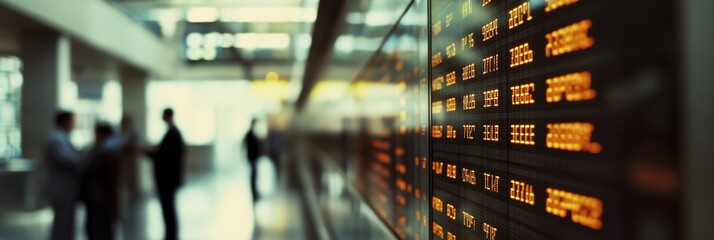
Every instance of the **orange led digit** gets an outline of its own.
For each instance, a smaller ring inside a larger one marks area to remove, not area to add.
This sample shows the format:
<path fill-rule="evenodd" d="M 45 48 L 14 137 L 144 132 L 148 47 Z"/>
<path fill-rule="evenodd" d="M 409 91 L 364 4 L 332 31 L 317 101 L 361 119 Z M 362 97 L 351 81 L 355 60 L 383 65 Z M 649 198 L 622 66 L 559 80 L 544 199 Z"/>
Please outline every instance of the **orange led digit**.
<path fill-rule="evenodd" d="M 442 138 L 443 125 L 435 125 L 433 126 L 432 127 L 432 138 Z"/>
<path fill-rule="evenodd" d="M 431 67 L 435 67 L 442 63 L 443 61 L 442 57 L 441 52 L 437 52 L 436 54 L 432 56 L 431 64 L 433 66 Z"/>
<path fill-rule="evenodd" d="M 469 48 L 473 48 L 475 44 L 474 37 L 473 39 L 474 33 L 470 33 L 466 36 L 462 37 L 461 42 L 462 51 L 464 51 L 466 47 L 467 45 L 468 47 Z"/>
<path fill-rule="evenodd" d="M 463 225 L 468 228 L 471 229 L 475 230 L 476 226 L 476 220 L 473 215 L 472 215 L 465 211 L 462 211 L 463 217 Z"/>
<path fill-rule="evenodd" d="M 432 80 L 432 91 L 437 91 L 443 89 L 444 76 L 443 78 L 443 75 Z"/>
<path fill-rule="evenodd" d="M 438 35 L 441 31 L 442 30 L 442 26 L 441 21 L 437 21 L 432 27 L 432 31 L 434 36 Z"/>
<path fill-rule="evenodd" d="M 475 170 L 468 169 L 466 168 L 462 168 L 462 182 L 468 183 L 474 185 L 476 184 L 476 175 Z"/>
<path fill-rule="evenodd" d="M 439 212 L 443 212 L 443 203 L 441 199 L 435 196 L 432 196 L 432 208 L 437 211 Z"/>
<path fill-rule="evenodd" d="M 434 221 L 432 225 L 432 233 L 436 236 L 442 239 L 444 239 L 444 232 L 443 227 Z"/>
<path fill-rule="evenodd" d="M 456 212 L 457 212 L 456 208 L 452 205 L 447 203 L 446 207 L 447 210 L 446 215 L 453 220 L 457 219 L 456 218 Z"/>
<path fill-rule="evenodd" d="M 488 23 L 482 27 L 482 31 L 483 39 L 484 42 L 498 35 L 498 19 L 494 19 L 494 20 Z"/>
<path fill-rule="evenodd" d="M 497 228 L 494 227 L 486 223 L 483 223 L 483 230 L 485 234 L 487 240 L 496 240 L 496 236 Z"/>
<path fill-rule="evenodd" d="M 453 43 L 447 46 L 445 50 L 447 57 L 448 58 L 452 58 L 456 56 L 456 45 L 457 44 Z"/>
<path fill-rule="evenodd" d="M 496 143 L 499 139 L 499 125 L 483 125 L 484 129 L 484 136 L 483 140 L 486 141 L 496 141 Z"/>
<path fill-rule="evenodd" d="M 454 139 L 458 136 L 457 135 L 456 131 L 452 125 L 447 125 L 447 131 L 446 129 L 447 134 L 446 138 L 449 139 Z"/>
<path fill-rule="evenodd" d="M 510 180 L 511 186 L 509 194 L 511 199 L 531 205 L 534 205 L 535 201 L 535 195 L 533 192 L 533 185 L 528 184 L 518 181 Z"/>
<path fill-rule="evenodd" d="M 462 77 L 463 81 L 465 81 L 474 78 L 476 74 L 475 73 L 475 64 L 473 63 L 468 65 L 467 65 L 462 68 Z"/>
<path fill-rule="evenodd" d="M 487 173 L 483 173 L 484 179 L 484 189 L 486 189 L 486 190 L 498 193 L 499 191 L 499 181 L 500 177 L 499 176 Z"/>
<path fill-rule="evenodd" d="M 475 94 L 471 93 L 473 94 L 468 94 L 463 96 L 463 110 L 471 110 L 476 108 Z"/>
<path fill-rule="evenodd" d="M 498 107 L 499 103 L 498 102 L 498 98 L 499 94 L 498 93 L 498 89 L 496 89 L 492 90 L 483 92 L 484 98 L 484 108 L 494 107 Z"/>
<path fill-rule="evenodd" d="M 452 234 L 454 233 L 448 232 L 447 233 L 447 240 L 457 240 L 457 239 L 456 235 Z"/>
<path fill-rule="evenodd" d="M 533 52 L 529 47 L 529 43 L 525 43 L 510 49 L 511 60 L 510 63 L 510 67 L 514 67 L 522 65 L 533 62 L 534 58 L 533 56 Z"/>
<path fill-rule="evenodd" d="M 476 129 L 475 125 L 463 125 L 464 131 L 464 138 L 467 139 L 474 139 L 473 134 L 476 130 Z"/>
<path fill-rule="evenodd" d="M 549 187 L 545 190 L 549 197 L 546 200 L 546 212 L 559 217 L 564 218 L 570 213 L 572 222 L 597 230 L 601 229 L 603 224 L 601 217 L 603 210 L 603 204 L 601 200 L 595 197 L 587 196 Z"/>
<path fill-rule="evenodd" d="M 456 111 L 456 97 L 447 99 L 446 106 L 446 112 L 451 112 Z"/>
<path fill-rule="evenodd" d="M 453 71 L 446 74 L 446 86 L 450 86 L 456 83 L 456 73 L 457 72 Z"/>
<path fill-rule="evenodd" d="M 398 189 L 402 191 L 406 191 L 407 187 L 407 182 L 400 178 L 398 178 L 395 180 L 395 184 L 397 188 Z"/>
<path fill-rule="evenodd" d="M 436 175 L 440 175 L 443 174 L 443 167 L 444 163 L 439 161 L 435 161 L 433 162 L 432 163 L 432 169 Z"/>
<path fill-rule="evenodd" d="M 462 18 L 463 18 L 471 14 L 472 12 L 472 5 L 471 0 L 466 0 L 462 3 L 461 7 L 462 11 Z"/>
<path fill-rule="evenodd" d="M 457 165 L 447 164 L 447 174 L 446 172 L 447 177 L 452 179 L 456 179 L 457 175 Z"/>
<path fill-rule="evenodd" d="M 484 71 L 483 69 L 483 74 L 486 74 L 492 72 L 498 71 L 498 54 L 494 54 L 496 55 L 489 56 L 483 59 L 483 65 Z"/>
<path fill-rule="evenodd" d="M 545 0 L 547 4 L 546 8 L 543 10 L 547 13 L 555 10 L 561 7 L 567 6 L 575 3 L 579 1 L 577 0 Z"/>
<path fill-rule="evenodd" d="M 546 102 L 553 103 L 561 102 L 564 94 L 567 102 L 585 101 L 595 99 L 597 92 L 593 89 L 591 89 L 591 74 L 585 71 L 585 72 L 572 73 L 551 78 L 545 80 L 548 87 L 546 91 Z"/>
<path fill-rule="evenodd" d="M 556 30 L 545 35 L 547 42 L 545 49 L 545 53 L 546 57 L 552 57 L 577 51 L 587 49 L 594 45 L 594 39 L 588 36 L 588 32 L 593 23 L 589 20 L 583 20 Z"/>
<path fill-rule="evenodd" d="M 527 84 L 519 85 L 511 87 L 511 104 L 514 105 L 533 104 L 535 101 L 533 97 L 533 93 L 535 92 L 535 83 L 529 83 Z"/>
<path fill-rule="evenodd" d="M 591 141 L 592 132 L 596 129 L 592 123 L 578 122 L 569 122 L 567 123 L 550 123 L 546 125 L 548 132 L 546 136 L 546 144 L 547 148 L 570 151 L 583 151 L 593 153 L 600 153 L 602 149 L 601 144 Z"/>
<path fill-rule="evenodd" d="M 530 124 L 523 124 L 519 125 L 511 125 L 511 130 L 512 128 L 511 135 L 512 137 L 510 142 L 516 144 L 531 145 L 535 145 L 535 141 L 533 140 L 535 135 L 534 130 L 536 125 Z"/>
<path fill-rule="evenodd" d="M 509 11 L 509 29 L 515 28 L 516 27 L 522 24 L 526 21 L 531 21 L 532 17 L 530 13 L 530 2 L 526 2 Z"/>

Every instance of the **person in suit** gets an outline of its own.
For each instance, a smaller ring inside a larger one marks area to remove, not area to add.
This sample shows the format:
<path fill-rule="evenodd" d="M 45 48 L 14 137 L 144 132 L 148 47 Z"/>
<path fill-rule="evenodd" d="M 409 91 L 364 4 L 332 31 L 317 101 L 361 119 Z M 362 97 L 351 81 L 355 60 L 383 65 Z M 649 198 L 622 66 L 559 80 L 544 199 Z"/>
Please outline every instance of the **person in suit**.
<path fill-rule="evenodd" d="M 177 239 L 178 231 L 178 223 L 175 202 L 175 192 L 182 183 L 183 162 L 185 149 L 185 145 L 181 133 L 174 123 L 174 111 L 168 108 L 163 111 L 162 119 L 168 126 L 168 130 L 164 136 L 158 148 L 148 151 L 148 155 L 153 159 L 154 166 L 153 170 L 165 225 L 165 229 L 166 239 L 170 240 Z"/>
<path fill-rule="evenodd" d="M 251 184 L 252 198 L 254 203 L 258 200 L 259 196 L 257 189 L 257 161 L 261 154 L 261 144 L 254 131 L 255 126 L 257 121 L 254 119 L 252 119 L 249 131 L 246 133 L 245 140 L 248 160 L 250 165 L 251 171 Z"/>
<path fill-rule="evenodd" d="M 74 114 L 66 111 L 56 113 L 55 122 L 56 127 L 51 133 L 44 149 L 44 158 L 46 162 L 48 175 L 46 187 L 48 199 L 54 212 L 54 216 L 51 233 L 51 239 L 56 240 L 70 240 L 74 239 L 75 220 L 75 210 L 76 204 L 79 198 L 79 183 L 83 170 L 82 155 L 71 145 L 69 136 L 74 127 Z"/>
<path fill-rule="evenodd" d="M 100 239 L 103 240 L 110 240 L 114 238 L 114 206 L 116 186 L 114 173 L 117 154 L 122 149 L 120 145 L 109 140 L 113 133 L 112 127 L 106 123 L 97 123 L 95 127 L 95 143 L 89 150 L 86 155 L 87 166 L 81 181 L 81 196 L 86 208 L 86 225 L 87 235 L 90 240 Z"/>

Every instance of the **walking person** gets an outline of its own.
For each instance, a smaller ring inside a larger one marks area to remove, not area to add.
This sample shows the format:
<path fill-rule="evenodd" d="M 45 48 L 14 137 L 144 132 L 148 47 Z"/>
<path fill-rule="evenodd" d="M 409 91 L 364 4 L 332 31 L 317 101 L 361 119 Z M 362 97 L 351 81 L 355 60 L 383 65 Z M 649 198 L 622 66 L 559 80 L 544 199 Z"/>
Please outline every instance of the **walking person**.
<path fill-rule="evenodd" d="M 252 196 L 254 204 L 256 203 L 259 198 L 259 193 L 257 189 L 257 162 L 259 157 L 263 154 L 262 149 L 262 145 L 260 141 L 256 135 L 254 130 L 257 121 L 256 119 L 252 119 L 249 131 L 246 133 L 245 140 L 248 160 L 250 165 L 251 171 L 251 186 Z"/>
<path fill-rule="evenodd" d="M 174 123 L 174 113 L 173 109 L 168 108 L 163 111 L 162 118 L 167 125 L 168 129 L 157 149 L 147 151 L 147 153 L 153 160 L 154 166 L 153 170 L 165 225 L 165 238 L 168 240 L 178 239 L 179 230 L 175 202 L 175 194 L 178 188 L 182 184 L 183 162 L 184 160 L 185 146 L 181 133 Z"/>

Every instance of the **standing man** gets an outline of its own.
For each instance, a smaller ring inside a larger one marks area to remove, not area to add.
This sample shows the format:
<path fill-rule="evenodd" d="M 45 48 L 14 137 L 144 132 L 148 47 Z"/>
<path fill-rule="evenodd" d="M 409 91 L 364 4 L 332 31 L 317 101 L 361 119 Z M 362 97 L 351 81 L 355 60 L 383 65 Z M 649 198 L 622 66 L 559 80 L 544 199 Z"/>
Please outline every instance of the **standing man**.
<path fill-rule="evenodd" d="M 55 121 L 56 128 L 52 131 L 46 144 L 44 157 L 47 164 L 47 170 L 48 174 L 46 188 L 48 197 L 54 213 L 54 218 L 52 228 L 51 239 L 56 240 L 70 240 L 74 239 L 75 220 L 75 210 L 76 204 L 79 198 L 79 186 L 83 168 L 80 153 L 74 149 L 70 142 L 69 136 L 74 127 L 74 114 L 66 111 L 61 111 L 56 114 Z"/>
<path fill-rule="evenodd" d="M 258 159 L 262 154 L 262 147 L 260 141 L 256 135 L 254 129 L 255 129 L 257 120 L 256 119 L 252 119 L 249 131 L 246 133 L 245 140 L 248 160 L 251 168 L 251 189 L 253 202 L 254 206 L 259 198 L 259 193 L 257 189 L 257 163 Z"/>
<path fill-rule="evenodd" d="M 114 239 L 114 221 L 115 209 L 113 209 L 115 199 L 116 187 L 114 167 L 116 163 L 116 156 L 120 149 L 120 145 L 116 144 L 113 146 L 109 140 L 112 136 L 113 130 L 109 124 L 100 122 L 95 125 L 95 143 L 86 154 L 86 159 L 87 165 L 81 182 L 82 186 L 81 197 L 85 204 L 86 214 L 86 227 L 88 239 L 93 240 L 109 240 Z"/>
<path fill-rule="evenodd" d="M 154 174 L 165 225 L 166 240 L 173 240 L 178 238 L 178 223 L 175 202 L 175 195 L 176 191 L 182 182 L 183 162 L 185 147 L 181 134 L 174 123 L 174 112 L 170 107 L 163 111 L 162 119 L 168 126 L 168 130 L 157 149 L 148 151 L 148 155 L 153 159 L 154 165 Z"/>

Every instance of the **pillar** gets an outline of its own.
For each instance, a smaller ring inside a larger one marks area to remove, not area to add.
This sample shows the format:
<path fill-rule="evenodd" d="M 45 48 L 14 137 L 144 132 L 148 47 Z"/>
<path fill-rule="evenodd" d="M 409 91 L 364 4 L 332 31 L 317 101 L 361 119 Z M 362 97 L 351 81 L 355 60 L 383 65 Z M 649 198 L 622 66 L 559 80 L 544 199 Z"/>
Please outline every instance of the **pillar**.
<path fill-rule="evenodd" d="M 25 193 L 24 208 L 39 208 L 46 203 L 44 195 L 44 171 L 43 150 L 47 138 L 54 127 L 54 117 L 56 112 L 61 109 L 69 109 L 76 98 L 76 89 L 73 90 L 70 78 L 71 69 L 70 46 L 69 38 L 53 32 L 22 32 L 20 57 L 23 62 L 23 81 L 21 101 L 21 146 L 23 158 L 37 161 L 36 170 L 24 177 Z"/>
<path fill-rule="evenodd" d="M 23 62 L 23 73 L 24 77 L 21 102 L 21 132 L 23 157 L 27 159 L 42 160 L 43 149 L 46 139 L 54 127 L 54 114 L 61 109 L 70 109 L 74 98 L 76 99 L 76 89 L 73 90 L 70 78 L 70 43 L 68 37 L 49 32 L 25 32 L 22 36 L 21 58 Z"/>
<path fill-rule="evenodd" d="M 122 92 L 122 104 L 124 113 L 132 116 L 134 128 L 139 134 L 142 139 L 146 139 L 146 114 L 147 109 L 146 102 L 146 91 L 148 80 L 148 73 L 129 67 L 123 67 L 120 73 Z"/>
<path fill-rule="evenodd" d="M 146 91 L 148 80 L 148 73 L 129 67 L 122 67 L 120 70 L 120 82 L 122 90 L 122 105 L 124 114 L 131 116 L 134 129 L 139 137 L 139 145 L 146 145 L 146 116 L 147 112 L 146 99 Z M 151 183 L 150 176 L 145 176 L 149 172 L 149 162 L 142 160 L 141 154 L 134 156 L 128 156 L 124 159 L 125 163 L 123 166 L 123 189 L 126 189 L 125 194 L 128 198 L 132 198 L 146 189 Z"/>

